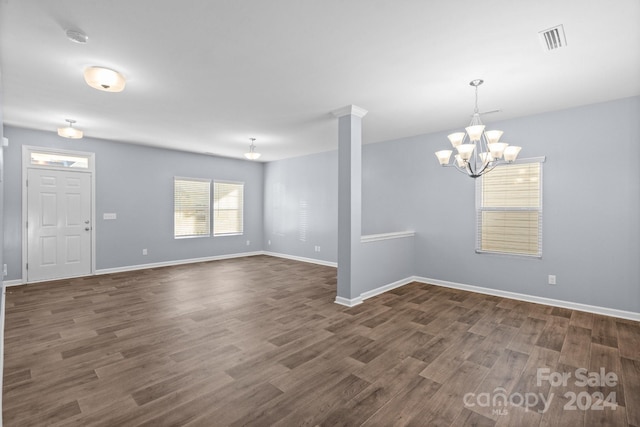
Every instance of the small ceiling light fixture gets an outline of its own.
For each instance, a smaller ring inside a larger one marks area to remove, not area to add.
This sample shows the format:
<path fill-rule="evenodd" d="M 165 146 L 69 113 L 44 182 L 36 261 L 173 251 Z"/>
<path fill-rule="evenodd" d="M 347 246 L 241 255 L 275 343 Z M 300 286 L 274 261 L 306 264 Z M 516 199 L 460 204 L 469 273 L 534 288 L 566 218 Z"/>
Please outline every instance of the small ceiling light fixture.
<path fill-rule="evenodd" d="M 261 153 L 255 152 L 255 147 L 254 143 L 256 139 L 257 138 L 250 138 L 251 141 L 250 148 L 249 152 L 245 153 L 244 155 L 247 159 L 252 160 L 256 160 L 261 157 Z"/>
<path fill-rule="evenodd" d="M 84 77 L 87 84 L 96 89 L 109 92 L 120 92 L 124 89 L 126 82 L 124 76 L 118 72 L 104 67 L 92 66 L 84 70 Z"/>
<path fill-rule="evenodd" d="M 76 120 L 66 119 L 66 123 L 67 121 L 69 126 L 58 128 L 58 135 L 62 137 L 73 139 L 79 139 L 83 138 L 83 131 L 77 128 L 73 128 L 73 124 L 76 123 Z"/>
<path fill-rule="evenodd" d="M 465 128 L 466 132 L 458 132 L 447 135 L 451 143 L 458 152 L 453 163 L 449 164 L 452 150 L 442 150 L 435 153 L 440 165 L 447 167 L 453 166 L 458 170 L 473 178 L 479 177 L 489 172 L 499 164 L 512 163 L 516 159 L 522 147 L 510 146 L 506 143 L 498 142 L 504 131 L 496 130 L 485 131 L 485 126 L 481 121 L 478 106 L 478 88 L 484 81 L 480 79 L 476 79 L 468 83 L 475 88 L 475 108 L 470 125 Z"/>
<path fill-rule="evenodd" d="M 84 33 L 83 32 L 78 30 L 68 29 L 65 34 L 69 40 L 75 42 L 75 43 L 84 44 L 88 42 L 88 36 Z"/>

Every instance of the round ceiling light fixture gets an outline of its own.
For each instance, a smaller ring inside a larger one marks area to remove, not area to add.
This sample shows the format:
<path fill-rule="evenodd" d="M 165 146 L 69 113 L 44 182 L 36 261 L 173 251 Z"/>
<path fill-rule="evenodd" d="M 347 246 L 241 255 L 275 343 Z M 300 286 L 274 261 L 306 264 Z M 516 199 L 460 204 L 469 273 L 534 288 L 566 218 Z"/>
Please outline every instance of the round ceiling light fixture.
<path fill-rule="evenodd" d="M 114 92 L 120 92 L 125 88 L 126 81 L 123 75 L 116 71 L 108 68 L 96 66 L 85 68 L 84 75 L 86 83 L 90 86 L 101 91 Z"/>
<path fill-rule="evenodd" d="M 73 124 L 76 123 L 76 120 L 69 119 L 65 119 L 69 126 L 58 128 L 58 134 L 59 136 L 71 139 L 79 139 L 83 138 L 83 131 L 77 128 L 73 128 Z"/>

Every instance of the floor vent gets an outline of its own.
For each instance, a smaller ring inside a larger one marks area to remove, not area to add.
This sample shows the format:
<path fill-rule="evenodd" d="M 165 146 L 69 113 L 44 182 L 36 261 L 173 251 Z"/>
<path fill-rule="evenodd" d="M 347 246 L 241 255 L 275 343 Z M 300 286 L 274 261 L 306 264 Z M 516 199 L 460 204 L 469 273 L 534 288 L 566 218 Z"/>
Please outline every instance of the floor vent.
<path fill-rule="evenodd" d="M 567 46 L 565 34 L 562 24 L 554 27 L 538 32 L 544 50 L 548 52 L 556 50 Z"/>

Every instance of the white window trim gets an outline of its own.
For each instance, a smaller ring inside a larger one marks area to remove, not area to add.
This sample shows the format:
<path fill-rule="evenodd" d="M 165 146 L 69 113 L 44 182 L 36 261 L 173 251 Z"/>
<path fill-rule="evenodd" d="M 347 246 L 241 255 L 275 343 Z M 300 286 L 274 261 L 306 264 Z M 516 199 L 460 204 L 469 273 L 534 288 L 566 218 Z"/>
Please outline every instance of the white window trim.
<path fill-rule="evenodd" d="M 62 149 L 58 149 L 46 147 L 30 146 L 23 146 L 23 170 L 27 168 L 36 168 L 54 170 L 69 170 L 94 173 L 95 169 L 95 153 L 90 152 L 76 151 Z M 87 159 L 88 164 L 88 168 L 74 168 L 49 165 L 40 165 L 31 163 L 31 153 L 43 153 L 57 155 L 66 155 L 78 157 L 83 157 Z"/>
<path fill-rule="evenodd" d="M 479 254 L 487 255 L 494 255 L 510 257 L 538 259 L 542 259 L 543 247 L 542 231 L 543 229 L 543 210 L 544 188 L 543 169 L 542 165 L 546 160 L 546 156 L 538 157 L 518 159 L 510 164 L 540 163 L 540 203 L 539 208 L 534 209 L 528 208 L 493 208 L 490 210 L 497 211 L 503 210 L 506 211 L 530 211 L 534 210 L 539 212 L 538 233 L 538 254 L 533 255 L 509 252 L 490 251 L 481 249 L 481 220 L 479 217 L 483 211 L 481 206 L 482 200 L 482 176 L 476 180 L 476 198 L 475 202 L 476 226 L 476 237 L 475 235 L 476 245 L 475 252 Z"/>

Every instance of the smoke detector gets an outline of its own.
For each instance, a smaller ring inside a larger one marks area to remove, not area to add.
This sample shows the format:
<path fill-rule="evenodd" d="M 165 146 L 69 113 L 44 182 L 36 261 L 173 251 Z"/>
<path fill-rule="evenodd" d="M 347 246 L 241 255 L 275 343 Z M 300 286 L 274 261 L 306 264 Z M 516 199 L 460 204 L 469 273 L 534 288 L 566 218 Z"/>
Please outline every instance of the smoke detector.
<path fill-rule="evenodd" d="M 66 35 L 69 40 L 74 42 L 77 43 L 84 44 L 88 42 L 88 36 L 84 33 L 83 32 L 78 30 L 77 30 L 70 29 L 66 30 Z"/>
<path fill-rule="evenodd" d="M 559 25 L 539 32 L 539 37 L 544 50 L 547 52 L 550 52 L 567 46 L 566 37 L 564 32 L 563 25 Z"/>

